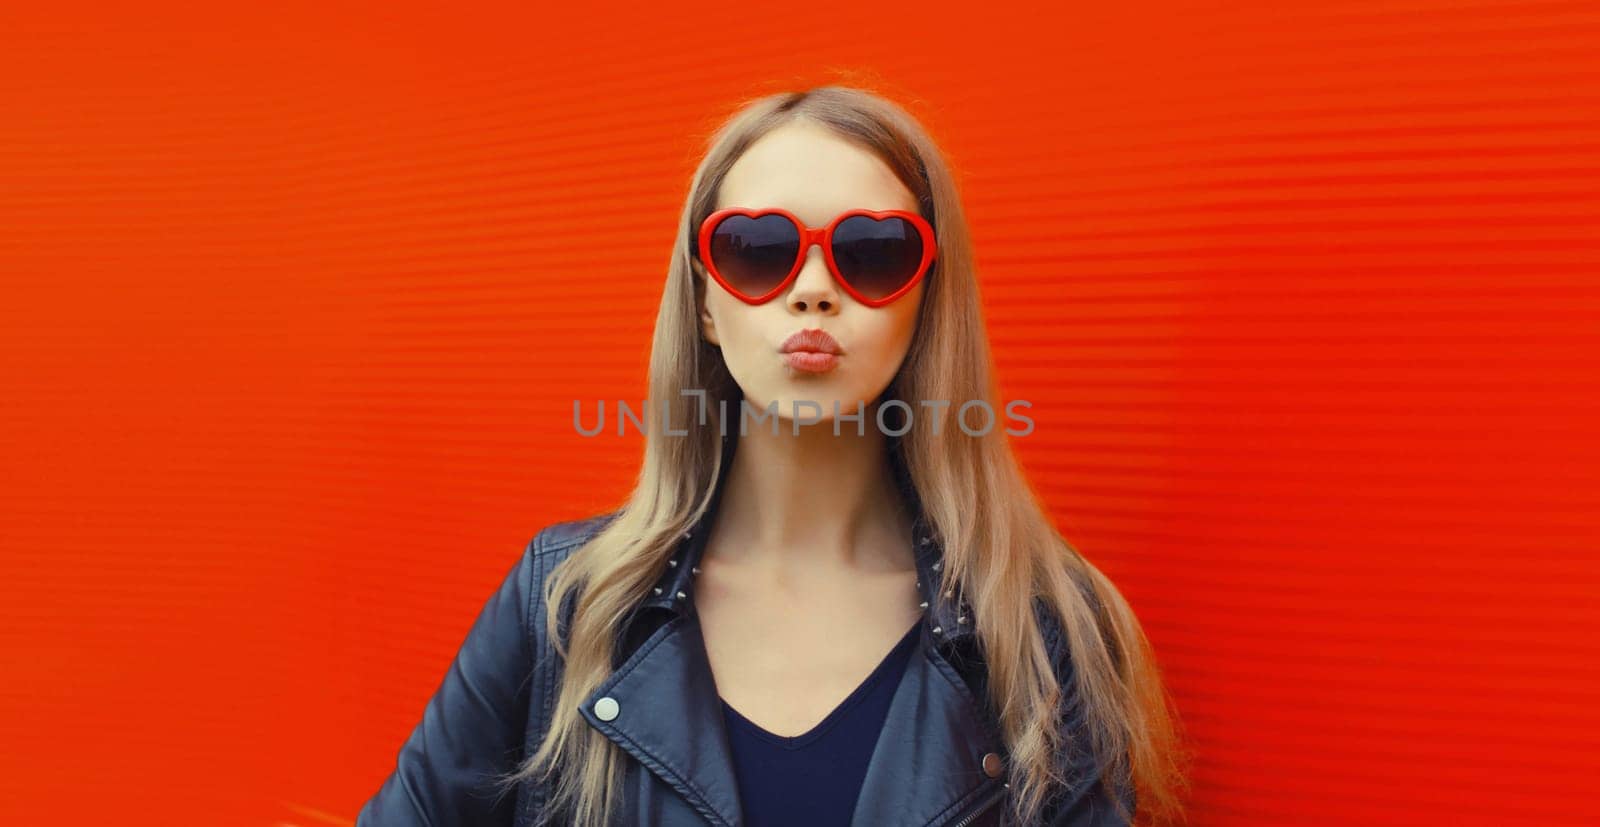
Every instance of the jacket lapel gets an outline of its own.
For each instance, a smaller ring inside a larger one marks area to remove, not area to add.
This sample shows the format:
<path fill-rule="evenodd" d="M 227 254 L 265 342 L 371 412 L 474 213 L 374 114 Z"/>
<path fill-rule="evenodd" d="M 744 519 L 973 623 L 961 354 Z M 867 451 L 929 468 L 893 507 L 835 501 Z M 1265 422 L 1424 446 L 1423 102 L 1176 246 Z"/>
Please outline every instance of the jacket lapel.
<path fill-rule="evenodd" d="M 999 740 L 967 685 L 932 644 L 925 627 L 922 644 L 907 666 L 905 676 L 891 702 L 852 817 L 851 827 L 876 827 L 880 825 L 926 825 L 946 822 L 999 782 L 985 774 L 982 757 L 991 752 L 1000 753 Z"/>
<path fill-rule="evenodd" d="M 662 624 L 585 702 L 581 714 L 596 728 L 673 788 L 712 824 L 735 827 L 743 822 L 731 753 L 724 728 L 719 697 L 710 678 L 712 674 L 695 615 L 686 612 Z M 610 719 L 602 719 L 596 708 L 606 698 L 603 708 Z"/>

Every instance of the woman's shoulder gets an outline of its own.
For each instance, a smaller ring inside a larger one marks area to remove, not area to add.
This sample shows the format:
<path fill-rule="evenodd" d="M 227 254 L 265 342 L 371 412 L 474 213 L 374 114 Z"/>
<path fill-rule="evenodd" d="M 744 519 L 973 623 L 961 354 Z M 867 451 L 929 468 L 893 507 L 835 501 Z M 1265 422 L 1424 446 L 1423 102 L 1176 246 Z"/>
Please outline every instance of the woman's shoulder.
<path fill-rule="evenodd" d="M 550 523 L 540 529 L 528 543 L 524 553 L 531 561 L 542 558 L 563 556 L 595 536 L 621 512 L 611 511 L 581 518 Z"/>
<path fill-rule="evenodd" d="M 527 543 L 513 576 L 519 583 L 519 599 L 526 608 L 524 620 L 533 639 L 541 643 L 549 638 L 545 610 L 545 584 L 552 571 L 578 548 L 595 536 L 620 514 L 619 510 L 550 523 L 537 531 Z M 563 606 L 561 627 L 569 628 L 575 605 L 575 594 L 569 594 Z M 544 647 L 535 645 L 535 654 Z"/>

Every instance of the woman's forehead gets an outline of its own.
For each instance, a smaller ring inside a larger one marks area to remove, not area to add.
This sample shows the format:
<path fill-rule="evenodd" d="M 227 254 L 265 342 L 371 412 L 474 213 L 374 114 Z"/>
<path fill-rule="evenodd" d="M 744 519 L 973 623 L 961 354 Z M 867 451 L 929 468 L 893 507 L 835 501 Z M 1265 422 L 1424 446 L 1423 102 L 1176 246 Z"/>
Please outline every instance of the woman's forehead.
<path fill-rule="evenodd" d="M 716 207 L 739 206 L 753 208 L 777 207 L 787 209 L 814 226 L 820 226 L 846 209 L 916 209 L 916 199 L 878 155 L 821 127 L 797 122 L 780 127 L 752 143 L 728 171 L 720 188 Z"/>

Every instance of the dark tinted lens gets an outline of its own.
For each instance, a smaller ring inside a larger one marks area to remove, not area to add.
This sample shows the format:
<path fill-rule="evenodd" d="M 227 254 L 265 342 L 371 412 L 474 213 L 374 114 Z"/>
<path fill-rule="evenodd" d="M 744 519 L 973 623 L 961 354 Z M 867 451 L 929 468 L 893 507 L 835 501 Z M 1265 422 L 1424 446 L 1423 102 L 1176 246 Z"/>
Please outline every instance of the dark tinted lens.
<path fill-rule="evenodd" d="M 906 285 L 916 273 L 923 256 L 923 241 L 916 227 L 904 218 L 891 217 L 880 220 L 858 215 L 846 219 L 833 230 L 833 256 L 841 274 L 851 287 L 869 299 L 877 300 L 888 296 Z"/>
<path fill-rule="evenodd" d="M 799 232 L 795 224 L 784 216 L 769 214 L 758 217 L 732 215 L 719 222 L 711 237 L 710 254 L 718 273 L 738 291 L 752 297 L 764 295 L 777 287 L 793 268 L 798 258 Z"/>

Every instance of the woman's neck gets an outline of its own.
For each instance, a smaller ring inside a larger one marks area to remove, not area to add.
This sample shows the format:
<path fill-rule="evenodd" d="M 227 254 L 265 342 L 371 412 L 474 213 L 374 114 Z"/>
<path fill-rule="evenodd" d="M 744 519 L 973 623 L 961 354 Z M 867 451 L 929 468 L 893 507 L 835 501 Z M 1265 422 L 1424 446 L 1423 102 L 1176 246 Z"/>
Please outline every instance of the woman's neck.
<path fill-rule="evenodd" d="M 887 459 L 887 436 L 870 424 L 860 436 L 852 422 L 841 423 L 838 437 L 829 421 L 801 426 L 797 436 L 791 421 L 780 419 L 776 435 L 769 424 L 753 426 L 739 440 L 713 526 L 714 554 L 724 564 L 763 570 L 778 578 L 819 567 L 874 572 L 903 571 L 913 565 L 910 548 L 911 522 Z"/>

